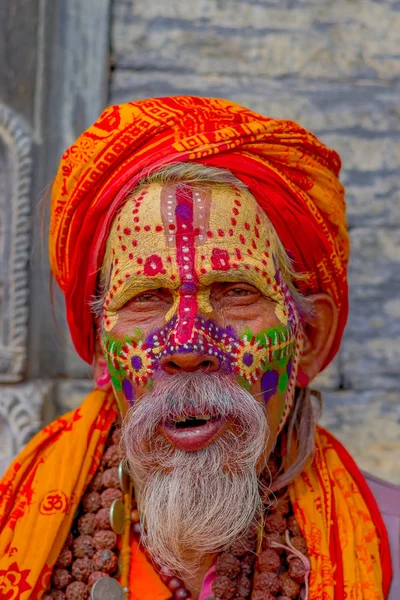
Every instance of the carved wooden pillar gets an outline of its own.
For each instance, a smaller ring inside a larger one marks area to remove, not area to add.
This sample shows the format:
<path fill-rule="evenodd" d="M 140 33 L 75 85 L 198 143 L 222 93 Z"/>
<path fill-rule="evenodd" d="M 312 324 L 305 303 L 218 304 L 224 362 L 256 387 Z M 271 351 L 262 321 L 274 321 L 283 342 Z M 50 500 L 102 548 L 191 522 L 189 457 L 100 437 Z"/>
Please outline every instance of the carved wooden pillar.
<path fill-rule="evenodd" d="M 107 103 L 109 72 L 108 62 L 110 0 L 3 0 L 0 5 L 0 440 L 0 474 L 18 451 L 43 423 L 43 411 L 46 405 L 47 418 L 51 418 L 59 389 L 65 389 L 65 382 L 88 374 L 88 368 L 76 358 L 70 344 L 59 296 L 55 298 L 59 334 L 53 320 L 49 297 L 49 270 L 47 254 L 47 215 L 41 222 L 46 200 L 40 201 L 54 176 L 61 154 L 80 132 L 94 121 Z"/>

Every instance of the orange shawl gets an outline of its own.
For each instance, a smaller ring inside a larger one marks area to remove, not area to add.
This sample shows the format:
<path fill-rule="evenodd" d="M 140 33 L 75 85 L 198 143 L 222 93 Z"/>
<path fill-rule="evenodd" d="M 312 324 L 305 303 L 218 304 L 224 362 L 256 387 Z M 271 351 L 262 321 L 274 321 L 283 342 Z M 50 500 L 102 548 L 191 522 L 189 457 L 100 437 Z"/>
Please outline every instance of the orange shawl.
<path fill-rule="evenodd" d="M 98 467 L 109 431 L 117 415 L 117 409 L 112 395 L 96 390 L 86 398 L 82 406 L 43 429 L 27 446 L 10 467 L 0 486 L 0 599 L 5 600 L 40 599 L 48 585 L 52 569 L 71 526 L 74 514 L 87 485 Z M 330 434 L 319 427 L 317 434 L 315 460 L 291 485 L 290 493 L 297 519 L 308 544 L 311 567 L 309 600 L 384 600 L 388 594 L 391 572 L 387 534 L 374 499 L 357 467 L 344 449 Z M 134 541 L 130 580 L 131 600 L 166 600 L 171 595 Z"/>

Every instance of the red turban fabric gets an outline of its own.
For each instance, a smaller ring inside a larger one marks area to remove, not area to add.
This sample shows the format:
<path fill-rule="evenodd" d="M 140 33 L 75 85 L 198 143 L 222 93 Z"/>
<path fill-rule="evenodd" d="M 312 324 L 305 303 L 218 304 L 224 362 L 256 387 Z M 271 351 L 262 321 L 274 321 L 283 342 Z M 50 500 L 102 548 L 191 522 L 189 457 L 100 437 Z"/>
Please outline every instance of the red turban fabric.
<path fill-rule="evenodd" d="M 68 322 L 75 347 L 82 358 L 90 363 L 93 357 L 95 332 L 90 303 L 95 298 L 98 274 L 101 267 L 108 233 L 115 213 L 128 194 L 147 173 L 170 163 L 192 161 L 229 170 L 246 184 L 271 221 L 296 270 L 308 275 L 299 287 L 304 294 L 326 292 L 331 296 L 339 310 L 339 322 L 334 343 L 326 364 L 330 362 L 338 349 L 348 314 L 347 269 L 349 245 L 345 215 L 344 190 L 338 178 L 341 163 L 338 154 L 324 145 L 313 135 L 294 122 L 266 117 L 226 100 L 180 96 L 139 101 L 107 108 L 93 125 L 63 154 L 52 192 L 50 239 L 50 256 L 53 273 L 65 296 Z"/>

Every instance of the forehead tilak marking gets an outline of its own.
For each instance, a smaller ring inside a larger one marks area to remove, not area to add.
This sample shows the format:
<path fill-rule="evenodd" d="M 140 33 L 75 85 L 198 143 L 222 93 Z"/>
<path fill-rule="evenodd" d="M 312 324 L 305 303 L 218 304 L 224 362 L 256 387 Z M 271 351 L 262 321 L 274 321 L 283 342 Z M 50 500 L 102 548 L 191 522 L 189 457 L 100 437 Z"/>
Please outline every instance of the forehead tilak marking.
<path fill-rule="evenodd" d="M 184 344 L 192 339 L 194 332 L 194 321 L 198 311 L 198 302 L 197 295 L 199 287 L 198 275 L 195 267 L 196 249 L 196 237 L 201 232 L 194 225 L 195 209 L 198 214 L 204 207 L 204 203 L 201 198 L 201 193 L 188 185 L 178 185 L 164 186 L 161 193 L 161 208 L 164 224 L 166 228 L 168 245 L 172 243 L 175 237 L 176 257 L 180 277 L 179 300 L 177 312 L 176 337 L 178 344 Z"/>

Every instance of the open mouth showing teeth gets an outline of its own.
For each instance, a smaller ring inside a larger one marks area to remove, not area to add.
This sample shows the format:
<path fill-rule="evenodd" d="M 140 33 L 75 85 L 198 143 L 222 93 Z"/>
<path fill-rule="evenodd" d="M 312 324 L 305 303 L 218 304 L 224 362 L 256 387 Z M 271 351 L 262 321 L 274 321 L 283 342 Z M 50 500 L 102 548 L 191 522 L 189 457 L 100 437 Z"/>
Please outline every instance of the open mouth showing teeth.
<path fill-rule="evenodd" d="M 223 431 L 227 421 L 218 417 L 209 415 L 199 415 L 180 418 L 163 422 L 159 427 L 160 433 L 174 446 L 179 449 L 187 451 L 193 451 L 201 449 L 214 441 Z"/>
<path fill-rule="evenodd" d="M 211 420 L 211 416 L 202 416 L 200 417 L 190 417 L 183 420 L 179 420 L 172 422 L 173 426 L 179 429 L 198 427 L 205 425 Z"/>

